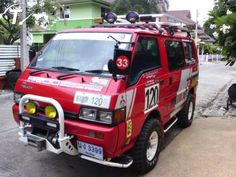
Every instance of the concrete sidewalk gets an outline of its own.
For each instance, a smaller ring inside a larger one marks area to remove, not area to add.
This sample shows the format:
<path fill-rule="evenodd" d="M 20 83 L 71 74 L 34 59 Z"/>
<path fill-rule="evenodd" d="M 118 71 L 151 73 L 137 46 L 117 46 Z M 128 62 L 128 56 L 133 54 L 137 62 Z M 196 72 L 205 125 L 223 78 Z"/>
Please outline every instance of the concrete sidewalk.
<path fill-rule="evenodd" d="M 157 166 L 149 173 L 145 177 L 236 177 L 236 117 L 234 118 L 201 118 L 195 119 L 191 127 L 184 130 L 161 152 Z"/>

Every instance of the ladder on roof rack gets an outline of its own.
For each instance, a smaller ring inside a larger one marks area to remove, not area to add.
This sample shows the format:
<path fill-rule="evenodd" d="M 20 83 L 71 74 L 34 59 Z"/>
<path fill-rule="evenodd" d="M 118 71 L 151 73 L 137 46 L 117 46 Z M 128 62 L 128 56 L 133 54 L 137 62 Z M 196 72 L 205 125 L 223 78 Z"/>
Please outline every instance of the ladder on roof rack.
<path fill-rule="evenodd" d="M 116 27 L 125 28 L 135 28 L 146 29 L 155 30 L 159 30 L 161 27 L 154 23 L 137 23 L 133 24 L 123 23 L 120 24 L 118 23 L 114 24 L 98 24 L 91 26 L 94 27 L 102 27 L 107 28 L 105 27 L 112 28 Z"/>
<path fill-rule="evenodd" d="M 153 23 L 153 22 L 151 23 L 140 23 L 130 24 L 125 23 L 119 24 L 120 23 L 112 24 L 96 24 L 91 27 L 96 28 L 133 28 L 133 29 L 137 28 L 145 30 L 146 29 L 156 31 L 161 35 L 166 31 L 167 32 L 172 36 L 174 36 L 175 33 L 180 32 L 186 32 L 188 38 L 192 38 L 191 37 L 190 31 L 186 28 L 175 26 L 172 25 L 174 24 L 169 25 L 166 23 L 160 23 L 160 26 L 158 22 L 157 23 Z"/>

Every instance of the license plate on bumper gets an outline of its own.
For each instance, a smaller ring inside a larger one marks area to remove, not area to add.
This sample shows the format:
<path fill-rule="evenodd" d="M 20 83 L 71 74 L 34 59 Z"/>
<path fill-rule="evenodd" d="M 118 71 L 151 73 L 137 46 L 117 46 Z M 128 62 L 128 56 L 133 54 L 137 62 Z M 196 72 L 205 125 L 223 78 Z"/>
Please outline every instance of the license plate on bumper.
<path fill-rule="evenodd" d="M 101 160 L 103 160 L 103 148 L 98 146 L 87 143 L 81 142 L 82 141 L 77 141 L 77 144 L 78 152 L 85 155 Z"/>

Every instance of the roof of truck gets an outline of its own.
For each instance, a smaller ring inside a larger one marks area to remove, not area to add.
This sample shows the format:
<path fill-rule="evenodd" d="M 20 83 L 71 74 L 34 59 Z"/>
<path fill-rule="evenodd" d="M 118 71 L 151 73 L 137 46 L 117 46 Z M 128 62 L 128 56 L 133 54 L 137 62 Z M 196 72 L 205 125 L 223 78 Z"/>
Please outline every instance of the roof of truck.
<path fill-rule="evenodd" d="M 81 29 L 72 29 L 61 31 L 65 33 L 70 32 L 111 32 L 128 33 L 139 33 L 154 34 L 158 34 L 159 31 L 155 30 L 142 29 L 138 28 L 85 28 Z"/>
<path fill-rule="evenodd" d="M 133 34 L 137 33 L 142 34 L 148 34 L 152 35 L 167 36 L 172 37 L 168 31 L 161 29 L 152 29 L 136 28 L 118 27 L 103 27 L 99 28 L 90 28 L 72 29 L 68 29 L 61 32 L 59 33 L 69 33 L 86 32 L 91 32 L 91 33 L 95 32 L 99 32 L 116 33 L 129 33 Z M 185 36 L 174 35 L 175 38 L 188 39 L 188 40 L 190 39 L 186 34 L 186 38 Z M 161 34 L 160 31 L 160 30 L 163 30 Z"/>

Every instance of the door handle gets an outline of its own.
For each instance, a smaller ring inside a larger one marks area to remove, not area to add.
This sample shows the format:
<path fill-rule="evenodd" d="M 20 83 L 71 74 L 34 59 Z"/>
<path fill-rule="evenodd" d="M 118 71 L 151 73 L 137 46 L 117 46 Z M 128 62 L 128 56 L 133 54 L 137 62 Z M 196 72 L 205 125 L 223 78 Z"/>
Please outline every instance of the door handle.
<path fill-rule="evenodd" d="M 163 85 L 164 83 L 164 79 L 160 79 L 159 81 L 160 85 Z"/>
<path fill-rule="evenodd" d="M 173 78 L 171 76 L 169 79 L 169 85 L 172 85 L 173 81 Z"/>

